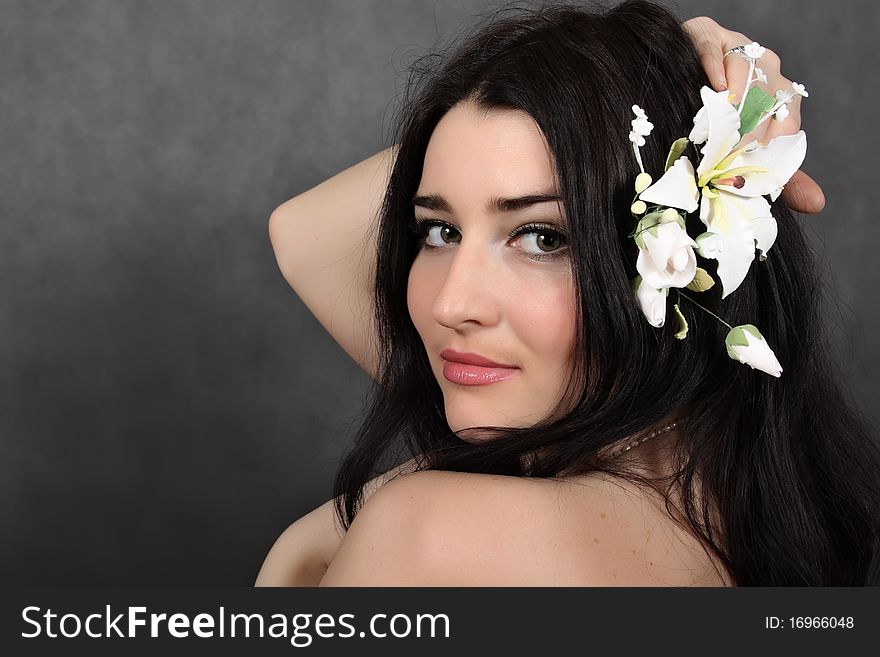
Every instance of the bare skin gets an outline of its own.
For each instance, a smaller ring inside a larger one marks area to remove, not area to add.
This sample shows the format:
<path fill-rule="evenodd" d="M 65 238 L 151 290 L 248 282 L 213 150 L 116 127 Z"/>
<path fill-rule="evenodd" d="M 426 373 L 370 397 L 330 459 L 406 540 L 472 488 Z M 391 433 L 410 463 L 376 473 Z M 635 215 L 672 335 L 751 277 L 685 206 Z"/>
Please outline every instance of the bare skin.
<path fill-rule="evenodd" d="M 570 478 L 560 481 L 428 470 L 401 477 L 387 485 L 360 511 L 318 586 L 734 586 L 734 582 L 691 534 L 671 521 L 659 496 L 622 481 L 599 475 Z"/>
<path fill-rule="evenodd" d="M 281 273 L 304 303 L 350 357 L 372 377 L 376 375 L 375 333 L 372 327 L 371 295 L 376 249 L 373 229 L 397 150 L 394 145 L 345 170 L 277 207 L 269 220 L 269 234 Z M 332 499 L 292 524 L 278 539 L 264 562 L 256 581 L 257 586 L 301 586 L 332 585 L 354 576 L 342 560 L 328 570 L 346 536 L 337 526 Z M 753 41 L 747 36 L 723 28 L 708 17 L 696 17 L 683 24 L 694 42 L 713 87 L 717 90 L 728 88 L 737 100 L 748 72 L 748 64 L 739 57 L 722 55 L 731 47 Z M 822 191 L 808 175 L 799 171 L 784 188 L 783 197 L 794 210 L 816 214 L 825 206 Z M 631 458 L 643 458 L 646 471 L 663 472 L 669 468 L 662 446 L 674 440 L 674 433 L 631 450 Z M 784 122 L 768 121 L 746 139 L 755 138 L 764 143 L 779 135 L 796 133 L 800 126 L 800 97 L 790 107 L 790 115 Z M 778 56 L 769 49 L 760 63 L 769 79 L 766 90 L 789 88 L 792 83 L 781 74 Z M 568 500 L 579 500 L 582 508 L 598 508 L 610 488 L 572 486 Z M 700 580 L 717 586 L 731 581 L 724 575 L 709 575 L 698 549 L 690 563 Z M 372 481 L 364 495 L 369 496 L 396 473 L 410 469 L 412 461 Z M 624 554 L 633 536 L 621 537 L 619 546 L 606 532 L 608 554 Z M 493 479 L 462 473 L 446 473 L 474 485 L 491 487 Z M 666 516 L 667 552 L 684 540 L 672 527 Z M 510 490 L 524 491 L 523 504 L 530 498 L 531 486 L 542 486 L 535 481 L 521 481 Z M 555 486 L 538 488 L 553 496 L 559 489 Z M 646 503 L 653 505 L 648 493 L 641 493 Z M 419 477 L 427 473 L 418 473 L 400 478 Z M 352 541 L 352 552 L 357 552 L 356 541 Z"/>

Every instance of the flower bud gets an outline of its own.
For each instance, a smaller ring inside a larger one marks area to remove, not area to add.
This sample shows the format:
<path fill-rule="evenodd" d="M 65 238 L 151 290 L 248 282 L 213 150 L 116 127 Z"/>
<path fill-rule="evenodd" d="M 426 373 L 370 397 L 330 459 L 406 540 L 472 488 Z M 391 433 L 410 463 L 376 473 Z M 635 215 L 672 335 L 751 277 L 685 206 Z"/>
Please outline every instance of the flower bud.
<path fill-rule="evenodd" d="M 725 342 L 729 356 L 733 359 L 776 377 L 780 377 L 783 370 L 775 355 L 757 328 L 750 324 L 735 326 L 727 335 Z"/>

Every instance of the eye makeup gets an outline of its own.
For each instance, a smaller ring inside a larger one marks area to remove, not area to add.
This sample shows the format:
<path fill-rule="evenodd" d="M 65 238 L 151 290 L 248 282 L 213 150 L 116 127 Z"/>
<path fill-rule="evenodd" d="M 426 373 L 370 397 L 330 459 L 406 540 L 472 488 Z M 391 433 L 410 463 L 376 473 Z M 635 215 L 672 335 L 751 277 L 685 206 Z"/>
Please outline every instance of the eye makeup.
<path fill-rule="evenodd" d="M 524 251 L 524 255 L 532 260 L 540 261 L 556 260 L 568 256 L 567 238 L 564 230 L 554 224 L 539 222 L 530 222 L 520 226 L 509 233 L 508 237 L 512 239 L 521 235 L 535 234 L 552 237 L 560 241 L 560 248 L 550 252 L 540 254 Z M 410 216 L 408 223 L 409 229 L 419 237 L 419 247 L 430 251 L 445 248 L 444 246 L 440 246 L 428 244 L 426 240 L 431 227 L 447 228 L 460 234 L 460 230 L 448 222 L 432 218 Z"/>

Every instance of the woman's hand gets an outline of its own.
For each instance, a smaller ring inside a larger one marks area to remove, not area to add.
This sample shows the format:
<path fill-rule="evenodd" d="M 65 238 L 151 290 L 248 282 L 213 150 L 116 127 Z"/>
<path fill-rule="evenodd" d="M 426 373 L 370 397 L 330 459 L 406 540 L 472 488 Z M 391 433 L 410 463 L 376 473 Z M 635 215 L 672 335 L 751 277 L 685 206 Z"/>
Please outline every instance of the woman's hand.
<path fill-rule="evenodd" d="M 747 81 L 749 66 L 747 61 L 735 54 L 724 57 L 724 53 L 735 46 L 753 43 L 752 39 L 740 33 L 727 30 L 709 17 L 701 16 L 685 21 L 683 27 L 694 43 L 711 84 L 717 92 L 729 88 L 733 102 L 739 102 Z M 783 188 L 782 197 L 793 210 L 806 213 L 818 213 L 824 208 L 825 202 L 824 194 L 815 181 L 802 171 L 798 171 Z M 789 115 L 784 121 L 768 120 L 754 131 L 743 137 L 743 144 L 756 139 L 763 144 L 780 135 L 796 134 L 800 128 L 800 95 L 796 95 L 788 107 Z M 780 57 L 768 47 L 758 63 L 768 79 L 766 86 L 756 82 L 772 97 L 778 89 L 790 90 L 792 82 L 782 75 Z"/>

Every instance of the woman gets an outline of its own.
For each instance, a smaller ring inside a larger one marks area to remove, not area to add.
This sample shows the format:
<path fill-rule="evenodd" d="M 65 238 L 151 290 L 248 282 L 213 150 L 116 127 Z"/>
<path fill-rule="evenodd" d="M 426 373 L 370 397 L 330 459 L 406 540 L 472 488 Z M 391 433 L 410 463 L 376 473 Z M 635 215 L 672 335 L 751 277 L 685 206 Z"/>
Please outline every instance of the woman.
<path fill-rule="evenodd" d="M 257 579 L 257 585 L 863 585 L 875 549 L 880 456 L 829 374 L 813 291 L 817 283 L 800 229 L 783 201 L 772 206 L 779 237 L 765 261 L 768 242 L 730 299 L 720 284 L 675 305 L 682 323 L 649 321 L 674 302 L 664 297 L 642 306 L 630 287 L 637 272 L 632 183 L 640 169 L 661 172 L 670 143 L 692 131 L 704 84 L 719 88 L 721 67 L 735 97 L 754 68 L 728 51 L 751 40 L 698 18 L 681 28 L 666 11 L 648 2 L 627 2 L 601 15 L 566 7 L 549 7 L 499 19 L 476 33 L 443 62 L 427 59 L 427 80 L 405 106 L 396 149 L 379 154 L 281 206 L 270 222 L 270 235 L 284 276 L 343 347 L 376 379 L 375 399 L 336 480 L 335 498 L 293 524 L 275 543 Z M 757 324 L 782 363 L 782 379 L 732 361 L 722 347 L 727 331 L 714 317 Z M 378 253 L 369 252 L 332 253 L 350 225 L 308 239 L 302 228 L 322 213 L 358 218 L 368 198 L 379 219 L 378 235 L 353 231 Z M 807 210 L 822 209 L 821 192 L 803 176 L 786 184 L 781 200 Z M 789 118 L 766 122 L 750 135 L 763 143 L 799 128 L 798 97 L 788 106 Z M 386 452 L 402 444 L 419 457 L 368 483 Z M 792 85 L 779 74 L 778 59 L 765 52 L 761 61 L 769 92 Z M 650 109 L 650 129 L 638 134 L 639 114 L 626 141 L 633 102 Z M 338 281 L 354 281 L 347 294 L 357 307 L 341 319 L 334 301 L 345 287 Z M 720 260 L 709 273 L 729 289 L 732 278 Z M 479 356 L 494 362 L 493 368 L 473 364 Z M 687 225 L 701 221 L 692 210 Z"/>

